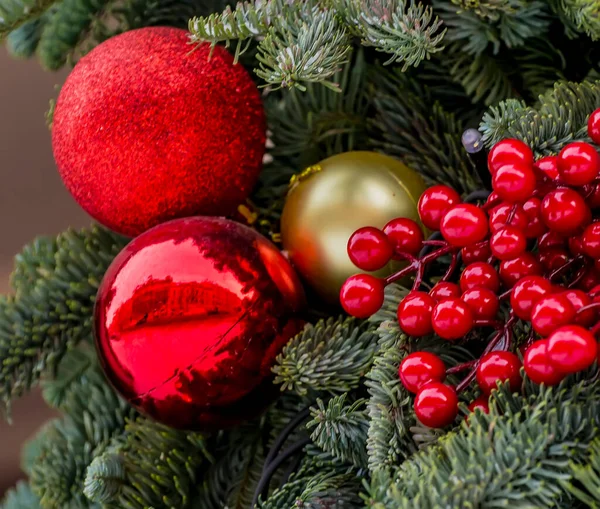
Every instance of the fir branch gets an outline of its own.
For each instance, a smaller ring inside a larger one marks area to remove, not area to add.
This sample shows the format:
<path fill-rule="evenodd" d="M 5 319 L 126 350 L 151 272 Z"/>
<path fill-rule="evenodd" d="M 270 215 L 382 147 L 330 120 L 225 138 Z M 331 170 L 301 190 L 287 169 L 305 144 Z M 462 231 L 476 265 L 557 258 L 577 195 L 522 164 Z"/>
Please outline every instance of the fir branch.
<path fill-rule="evenodd" d="M 356 323 L 353 319 L 331 318 L 326 321 L 321 320 L 316 325 L 308 324 L 302 332 L 288 342 L 279 356 L 273 369 L 276 384 L 282 384 L 281 391 L 291 391 L 303 396 L 320 392 L 339 393 L 346 392 L 358 386 L 364 373 L 370 367 L 376 348 L 376 335 L 369 329 Z"/>
<path fill-rule="evenodd" d="M 398 158 L 410 168 L 421 174 L 428 183 L 443 183 L 455 188 L 463 194 L 479 188 L 482 184 L 476 179 L 474 169 L 461 143 L 461 137 L 464 130 L 464 125 L 432 98 L 428 88 L 420 85 L 417 80 L 396 69 L 388 70 L 377 67 L 372 72 L 373 105 L 375 112 L 369 131 L 373 146 L 387 154 Z"/>
<path fill-rule="evenodd" d="M 523 89 L 528 92 L 529 97 L 536 98 L 552 88 L 557 81 L 564 80 L 567 63 L 566 59 L 562 52 L 549 41 L 545 38 L 529 40 L 527 45 L 519 49 L 513 53 L 515 59 L 518 64 L 518 74 L 523 85 Z"/>
<path fill-rule="evenodd" d="M 0 504 L 0 509 L 36 509 L 40 508 L 40 503 L 38 498 L 32 491 L 29 485 L 23 481 L 19 481 L 15 487 L 7 491 L 3 501 Z"/>
<path fill-rule="evenodd" d="M 394 0 L 383 3 L 379 0 L 333 0 L 333 4 L 344 23 L 353 35 L 360 38 L 363 45 L 373 47 L 377 50 L 392 55 L 386 63 L 403 63 L 403 71 L 412 66 L 416 66 L 425 59 L 430 59 L 432 55 L 443 50 L 442 41 L 446 30 L 441 30 L 442 23 L 434 14 L 432 8 L 414 0 L 410 0 L 408 7 L 406 0 Z"/>
<path fill-rule="evenodd" d="M 597 0 L 550 0 L 549 4 L 565 25 L 567 34 L 574 36 L 574 33 L 585 33 L 593 40 L 600 40 L 600 11 Z"/>
<path fill-rule="evenodd" d="M 58 0 L 0 0 L 0 42 L 13 30 L 18 28 L 25 23 L 35 19 L 41 15 L 49 7 Z"/>
<path fill-rule="evenodd" d="M 334 397 L 329 400 L 326 407 L 321 399 L 316 400 L 318 408 L 311 407 L 311 415 L 313 420 L 307 423 L 307 428 L 312 429 L 311 438 L 315 444 L 335 457 L 344 462 L 350 463 L 357 467 L 367 467 L 366 443 L 368 423 L 364 407 L 366 400 L 360 399 L 346 406 L 347 393 Z"/>
<path fill-rule="evenodd" d="M 484 18 L 497 19 L 501 13 L 513 13 L 514 9 L 511 4 L 511 0 L 452 0 L 452 3 L 467 11 L 472 11 L 479 16 Z"/>
<path fill-rule="evenodd" d="M 570 464 L 571 475 L 572 481 L 564 484 L 572 495 L 586 505 L 586 507 L 598 507 L 600 504 L 600 439 L 596 438 L 589 447 L 587 457 L 579 459 Z"/>
<path fill-rule="evenodd" d="M 23 24 L 18 28 L 10 32 L 6 40 L 6 45 L 8 50 L 13 57 L 21 59 L 26 59 L 33 56 L 41 39 L 44 28 L 47 22 L 56 10 L 57 6 L 53 5 L 39 17 Z"/>

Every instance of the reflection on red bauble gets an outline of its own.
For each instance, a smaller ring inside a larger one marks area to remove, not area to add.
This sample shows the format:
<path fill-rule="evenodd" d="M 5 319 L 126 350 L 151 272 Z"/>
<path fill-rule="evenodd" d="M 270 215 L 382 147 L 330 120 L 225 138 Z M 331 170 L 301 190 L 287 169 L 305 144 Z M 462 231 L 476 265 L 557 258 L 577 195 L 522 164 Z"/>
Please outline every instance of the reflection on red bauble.
<path fill-rule="evenodd" d="M 155 227 L 133 240 L 115 259 L 109 268 L 99 289 L 95 312 L 95 334 L 98 351 L 106 374 L 117 390 L 140 411 L 170 426 L 186 429 L 213 429 L 229 426 L 258 411 L 269 402 L 265 391 L 273 387 L 270 378 L 272 364 L 285 343 L 302 328 L 302 321 L 296 316 L 304 304 L 304 294 L 293 269 L 273 244 L 250 228 L 223 218 L 196 217 L 171 221 Z"/>

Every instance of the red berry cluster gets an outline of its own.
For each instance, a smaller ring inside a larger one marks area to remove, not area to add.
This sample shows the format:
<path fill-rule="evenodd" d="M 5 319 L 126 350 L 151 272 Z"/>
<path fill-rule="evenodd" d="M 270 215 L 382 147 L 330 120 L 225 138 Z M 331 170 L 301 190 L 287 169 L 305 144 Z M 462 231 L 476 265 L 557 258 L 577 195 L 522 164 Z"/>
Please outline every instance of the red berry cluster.
<path fill-rule="evenodd" d="M 402 270 L 383 280 L 368 274 L 352 275 L 341 288 L 341 302 L 347 313 L 363 319 L 377 312 L 383 303 L 385 286 L 409 275 L 415 276 L 412 289 L 399 305 L 397 315 L 400 327 L 406 334 L 416 338 L 433 334 L 449 341 L 470 340 L 475 328 L 493 330 L 489 341 L 478 359 L 448 369 L 436 354 L 415 351 L 405 358 L 399 369 L 401 381 L 408 391 L 416 394 L 414 405 L 417 417 L 425 426 L 444 427 L 454 421 L 458 412 L 458 396 L 475 378 L 483 396 L 472 402 L 469 408 L 487 410 L 487 398 L 498 382 L 509 382 L 511 389 L 518 390 L 521 384 L 520 367 L 535 383 L 555 385 L 568 375 L 589 368 L 599 356 L 596 336 L 600 331 L 597 309 L 600 305 L 600 156 L 593 145 L 576 141 L 565 146 L 557 156 L 548 156 L 534 161 L 533 151 L 522 141 L 505 138 L 491 149 L 488 158 L 493 190 L 484 204 L 463 203 L 458 193 L 446 186 L 436 184 L 421 196 L 418 206 L 421 223 L 430 230 L 441 232 L 442 240 L 425 240 L 420 226 L 413 220 L 404 218 L 394 219 L 381 230 L 371 227 L 361 228 L 349 239 L 348 252 L 353 264 L 365 271 L 377 270 L 394 258 L 407 263 Z M 425 291 L 425 267 L 444 256 L 450 257 L 449 267 L 438 282 Z M 530 322 L 530 332 L 519 347 L 523 361 L 515 353 L 514 328 L 518 320 Z M 600 108 L 589 117 L 588 134 L 595 143 L 600 144 Z M 443 383 L 448 374 L 457 374 L 466 373 L 456 388 Z M 457 282 L 451 280 L 461 263 L 463 267 Z"/>

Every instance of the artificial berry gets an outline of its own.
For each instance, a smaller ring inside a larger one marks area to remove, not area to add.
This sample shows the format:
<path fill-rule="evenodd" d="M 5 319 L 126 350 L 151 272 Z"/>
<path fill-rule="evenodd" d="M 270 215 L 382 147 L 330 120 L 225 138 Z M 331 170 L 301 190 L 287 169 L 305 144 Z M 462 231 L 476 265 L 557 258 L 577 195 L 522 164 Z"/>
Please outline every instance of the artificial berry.
<path fill-rule="evenodd" d="M 596 222 L 587 226 L 582 235 L 581 240 L 581 247 L 584 253 L 589 256 L 595 259 L 600 258 L 600 222 Z"/>
<path fill-rule="evenodd" d="M 551 272 L 563 266 L 570 258 L 569 253 L 565 249 L 558 247 L 554 247 L 544 250 L 540 250 L 539 255 L 538 253 L 539 260 L 542 265 L 544 269 Z"/>
<path fill-rule="evenodd" d="M 488 167 L 493 176 L 500 167 L 509 164 L 517 163 L 530 167 L 533 165 L 534 159 L 533 152 L 526 143 L 516 139 L 504 139 L 495 144 L 490 151 L 488 155 Z"/>
<path fill-rule="evenodd" d="M 587 126 L 588 135 L 596 144 L 600 144 L 600 108 L 593 111 L 590 115 L 588 119 L 588 128 Z"/>
<path fill-rule="evenodd" d="M 567 239 L 565 237 L 554 231 L 549 231 L 542 235 L 538 242 L 538 246 L 540 250 L 548 249 L 554 247 L 566 247 L 567 243 Z"/>
<path fill-rule="evenodd" d="M 558 156 L 547 156 L 540 159 L 534 164 L 534 168 L 538 170 L 542 174 L 550 180 L 553 181 L 557 180 L 559 176 L 558 165 Z"/>
<path fill-rule="evenodd" d="M 527 276 L 518 281 L 514 286 L 511 292 L 510 301 L 511 306 L 516 316 L 521 319 L 526 320 L 530 320 L 533 306 L 539 300 L 546 295 L 552 293 L 553 287 L 552 283 L 548 280 L 540 276 Z"/>
<path fill-rule="evenodd" d="M 460 203 L 460 195 L 450 187 L 442 185 L 436 185 L 427 189 L 421 196 L 418 203 L 418 210 L 421 220 L 425 227 L 431 230 L 436 231 L 440 229 L 440 223 L 446 211 L 455 205 Z"/>
<path fill-rule="evenodd" d="M 448 340 L 455 340 L 464 337 L 473 328 L 473 314 L 470 308 L 461 300 L 457 298 L 451 298 L 440 302 L 434 307 L 431 319 L 433 328 L 436 334 L 442 338 Z"/>
<path fill-rule="evenodd" d="M 525 352 L 523 362 L 524 369 L 526 374 L 531 380 L 537 384 L 544 384 L 547 386 L 552 386 L 556 385 L 562 381 L 565 375 L 555 368 L 551 363 L 548 354 L 548 339 L 542 339 L 535 342 L 528 347 Z"/>
<path fill-rule="evenodd" d="M 462 247 L 479 242 L 485 238 L 488 232 L 488 219 L 486 213 L 480 208 L 471 204 L 458 204 L 449 209 L 444 215 L 440 224 L 440 230 L 445 239 L 452 245 Z"/>
<path fill-rule="evenodd" d="M 531 313 L 531 322 L 535 331 L 542 336 L 546 336 L 559 327 L 573 322 L 575 317 L 575 310 L 571 304 L 570 299 L 562 293 L 558 294 L 547 295 L 539 299 L 533 306 Z"/>
<path fill-rule="evenodd" d="M 558 168 L 562 181 L 571 186 L 582 186 L 591 183 L 598 175 L 600 168 L 600 157 L 593 146 L 584 142 L 573 142 L 566 145 L 561 151 L 558 156 Z"/>
<path fill-rule="evenodd" d="M 592 333 L 580 326 L 576 325 L 568 325 L 555 330 L 548 338 L 548 356 L 552 365 L 564 373 L 575 373 L 588 368 L 596 361 L 598 352 L 597 343 Z"/>
<path fill-rule="evenodd" d="M 412 291 L 403 299 L 398 308 L 397 313 L 399 324 L 404 333 L 410 336 L 419 337 L 433 333 L 432 320 L 432 313 L 436 302 L 429 294 L 419 291 Z"/>
<path fill-rule="evenodd" d="M 419 225 L 413 220 L 409 218 L 396 218 L 388 222 L 383 229 L 383 231 L 387 237 L 394 251 L 398 253 L 407 253 L 413 255 L 418 254 L 421 249 L 424 238 L 423 233 Z"/>
<path fill-rule="evenodd" d="M 462 294 L 461 299 L 471 310 L 475 318 L 475 319 L 488 320 L 495 318 L 499 308 L 499 299 L 495 292 L 487 288 L 479 287 L 475 287 L 466 291 Z"/>
<path fill-rule="evenodd" d="M 484 287 L 496 292 L 497 292 L 500 286 L 500 281 L 496 269 L 490 264 L 486 262 L 476 262 L 466 267 L 461 274 L 459 282 L 463 292 L 471 288 L 478 287 Z"/>
<path fill-rule="evenodd" d="M 485 261 L 489 259 L 491 255 L 491 251 L 489 248 L 489 242 L 481 242 L 481 243 L 470 245 L 472 246 L 466 246 L 461 249 L 461 254 L 462 260 L 465 265 L 469 265 L 476 262 L 481 261 Z"/>
<path fill-rule="evenodd" d="M 489 244 L 493 255 L 500 260 L 507 260 L 512 259 L 524 252 L 527 246 L 527 242 L 526 237 L 522 230 L 509 226 L 507 226 L 494 232 L 490 238 Z"/>
<path fill-rule="evenodd" d="M 583 241 L 581 235 L 574 235 L 568 238 L 568 245 L 569 251 L 572 256 L 578 256 L 584 253 Z"/>
<path fill-rule="evenodd" d="M 508 225 L 524 230 L 529 222 L 528 216 L 524 213 L 522 206 L 517 204 L 507 204 L 503 203 L 492 209 L 489 216 L 489 228 L 492 233 Z"/>
<path fill-rule="evenodd" d="M 424 425 L 433 428 L 442 428 L 452 423 L 458 414 L 458 398 L 454 388 L 439 382 L 432 382 L 422 387 L 417 394 L 415 399 L 414 406 L 415 413 L 419 421 Z"/>
<path fill-rule="evenodd" d="M 436 355 L 426 352 L 416 352 L 410 354 L 404 358 L 399 367 L 399 376 L 405 388 L 410 392 L 417 393 L 422 386 L 431 382 L 443 382 L 446 376 L 446 368 L 444 362 Z"/>
<path fill-rule="evenodd" d="M 434 300 L 439 301 L 449 298 L 460 297 L 461 293 L 461 289 L 457 284 L 449 282 L 439 282 L 430 290 L 429 294 Z"/>
<path fill-rule="evenodd" d="M 349 277 L 341 288 L 340 295 L 340 301 L 345 311 L 352 316 L 359 318 L 366 318 L 376 313 L 382 306 L 384 299 L 384 282 L 380 279 L 368 274 L 359 274 Z"/>
<path fill-rule="evenodd" d="M 510 288 L 521 279 L 527 276 L 542 274 L 542 268 L 540 263 L 530 252 L 525 252 L 511 260 L 502 261 L 500 264 L 499 271 L 500 278 L 505 285 L 505 286 Z"/>
<path fill-rule="evenodd" d="M 585 327 L 591 327 L 596 321 L 596 309 L 592 308 L 580 311 L 583 308 L 591 304 L 592 300 L 588 294 L 581 290 L 577 289 L 569 289 L 563 292 L 564 294 L 569 300 L 576 313 L 575 318 L 575 324 Z"/>
<path fill-rule="evenodd" d="M 600 284 L 600 271 L 597 270 L 596 267 L 588 267 L 585 271 L 583 277 L 579 280 L 578 287 L 579 288 L 585 291 L 589 290 Z"/>
<path fill-rule="evenodd" d="M 393 252 L 392 246 L 384 232 L 374 227 L 364 227 L 355 231 L 350 238 L 348 242 L 347 249 L 349 257 L 353 264 L 362 270 L 369 271 L 374 271 L 379 269 L 386 265 L 391 259 Z"/>
<path fill-rule="evenodd" d="M 596 184 L 590 184 L 592 185 L 585 186 L 583 190 L 586 202 L 588 206 L 592 209 L 596 209 L 600 207 L 600 185 Z"/>
<path fill-rule="evenodd" d="M 527 238 L 538 238 L 547 231 L 547 227 L 543 222 L 540 215 L 541 201 L 538 197 L 532 197 L 523 204 L 523 210 L 528 218 L 528 222 L 524 232 Z"/>
<path fill-rule="evenodd" d="M 492 183 L 493 188 L 501 199 L 510 203 L 522 203 L 532 196 L 536 187 L 536 178 L 534 173 L 530 166 L 517 163 L 513 163 L 504 165 L 497 169 L 493 176 Z"/>
<path fill-rule="evenodd" d="M 490 413 L 489 412 L 489 405 L 487 396 L 481 396 L 476 399 L 468 405 L 468 410 L 471 412 L 475 412 L 477 409 L 486 414 Z"/>
<path fill-rule="evenodd" d="M 485 208 L 488 209 L 497 205 L 498 205 L 501 200 L 495 191 L 492 191 L 488 196 L 487 200 L 486 198 Z"/>
<path fill-rule="evenodd" d="M 514 353 L 503 351 L 493 351 L 483 356 L 476 370 L 476 376 L 479 386 L 484 394 L 489 395 L 493 389 L 497 388 L 497 382 L 509 381 L 510 388 L 513 392 L 517 390 L 521 383 L 521 377 L 520 373 L 521 363 L 518 357 Z"/>
<path fill-rule="evenodd" d="M 589 208 L 580 194 L 571 189 L 566 188 L 562 188 L 553 191 L 547 194 L 542 201 L 541 212 L 542 219 L 548 228 L 559 233 L 567 234 L 571 234 L 579 229 L 586 221 L 590 215 Z"/>

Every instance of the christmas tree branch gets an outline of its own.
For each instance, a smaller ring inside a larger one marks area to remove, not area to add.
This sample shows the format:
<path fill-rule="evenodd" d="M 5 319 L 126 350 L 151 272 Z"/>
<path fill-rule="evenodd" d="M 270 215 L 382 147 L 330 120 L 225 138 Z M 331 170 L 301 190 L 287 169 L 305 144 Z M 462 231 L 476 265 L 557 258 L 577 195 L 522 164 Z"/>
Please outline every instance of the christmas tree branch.
<path fill-rule="evenodd" d="M 593 40 L 600 40 L 600 15 L 597 2 L 594 0 L 550 0 L 549 3 L 555 13 L 557 13 L 566 27 L 566 32 L 572 37 L 579 33 L 585 33 Z"/>
<path fill-rule="evenodd" d="M 4 499 L 0 504 L 0 509 L 36 509 L 40 508 L 40 503 L 38 498 L 32 491 L 28 483 L 23 481 L 19 481 L 16 486 L 8 491 L 5 496 Z"/>
<path fill-rule="evenodd" d="M 57 1 L 55 0 L 0 0 L 0 42 L 13 30 L 16 29 L 23 24 L 38 17 L 49 7 Z"/>
<path fill-rule="evenodd" d="M 570 468 L 572 480 L 565 484 L 567 488 L 574 497 L 582 502 L 587 507 L 597 507 L 600 503 L 600 441 L 597 437 L 588 448 L 586 458 L 571 462 Z"/>

